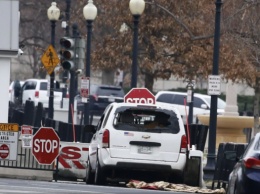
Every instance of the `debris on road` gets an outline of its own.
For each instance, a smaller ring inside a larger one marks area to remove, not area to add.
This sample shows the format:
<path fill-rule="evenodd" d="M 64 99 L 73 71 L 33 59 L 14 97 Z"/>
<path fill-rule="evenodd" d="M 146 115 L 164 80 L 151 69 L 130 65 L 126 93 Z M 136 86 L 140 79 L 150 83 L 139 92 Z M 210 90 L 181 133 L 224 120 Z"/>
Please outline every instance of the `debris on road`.
<path fill-rule="evenodd" d="M 224 194 L 226 193 L 224 189 L 222 188 L 214 190 L 208 189 L 206 188 L 194 187 L 183 184 L 175 184 L 167 182 L 162 181 L 150 183 L 147 183 L 143 181 L 133 180 L 131 180 L 126 186 L 130 188 L 146 189 L 159 190 L 171 191 L 180 192 L 200 193 L 203 194 Z"/>

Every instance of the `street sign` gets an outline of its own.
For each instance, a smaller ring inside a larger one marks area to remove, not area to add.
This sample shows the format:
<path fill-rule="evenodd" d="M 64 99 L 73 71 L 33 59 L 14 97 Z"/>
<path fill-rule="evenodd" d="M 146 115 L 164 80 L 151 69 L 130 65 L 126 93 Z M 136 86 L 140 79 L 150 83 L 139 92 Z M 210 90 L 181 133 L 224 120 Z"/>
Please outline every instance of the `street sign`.
<path fill-rule="evenodd" d="M 82 99 L 82 102 L 87 102 L 87 99 L 89 95 L 90 79 L 89 77 L 82 77 L 81 80 L 81 89 L 80 91 Z"/>
<path fill-rule="evenodd" d="M 146 88 L 132 88 L 124 97 L 124 102 L 129 103 L 134 103 L 151 104 L 155 104 L 155 96 Z"/>
<path fill-rule="evenodd" d="M 33 138 L 32 153 L 39 164 L 50 165 L 51 165 L 58 156 L 59 155 L 60 139 L 54 129 L 50 127 L 41 127 L 36 133 Z"/>
<path fill-rule="evenodd" d="M 0 145 L 0 159 L 7 159 L 7 158 L 9 155 L 10 149 L 9 151 L 9 146 L 5 144 L 1 144 L 3 145 Z"/>
<path fill-rule="evenodd" d="M 2 159 L 7 160 L 16 160 L 17 158 L 17 152 L 18 140 L 19 126 L 18 124 L 6 123 L 0 123 L 0 162 Z"/>
<path fill-rule="evenodd" d="M 58 56 L 56 51 L 52 45 L 49 45 L 47 49 L 45 51 L 41 58 L 41 62 L 42 62 L 49 75 L 53 72 L 55 68 L 60 62 L 60 60 Z"/>
<path fill-rule="evenodd" d="M 221 79 L 219 75 L 209 75 L 208 80 L 208 95 L 219 95 L 221 94 L 220 83 Z"/>
<path fill-rule="evenodd" d="M 22 147 L 25 148 L 30 148 L 32 147 L 32 143 L 33 131 L 32 126 L 23 125 L 22 127 L 21 125 L 21 133 Z"/>

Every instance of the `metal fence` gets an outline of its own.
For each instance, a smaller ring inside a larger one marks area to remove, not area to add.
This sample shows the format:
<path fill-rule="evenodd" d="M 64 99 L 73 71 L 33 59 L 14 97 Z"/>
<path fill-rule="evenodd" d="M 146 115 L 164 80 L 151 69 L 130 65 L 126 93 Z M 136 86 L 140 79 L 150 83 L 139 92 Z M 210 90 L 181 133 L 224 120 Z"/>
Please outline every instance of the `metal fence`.
<path fill-rule="evenodd" d="M 13 161 L 9 160 L 1 160 L 0 163 L 0 167 L 17 168 L 24 169 L 43 170 L 53 171 L 55 170 L 55 166 L 53 165 L 40 165 L 35 159 L 31 152 L 31 149 L 25 148 L 22 147 L 22 141 L 19 140 L 18 144 L 17 155 L 17 160 Z"/>

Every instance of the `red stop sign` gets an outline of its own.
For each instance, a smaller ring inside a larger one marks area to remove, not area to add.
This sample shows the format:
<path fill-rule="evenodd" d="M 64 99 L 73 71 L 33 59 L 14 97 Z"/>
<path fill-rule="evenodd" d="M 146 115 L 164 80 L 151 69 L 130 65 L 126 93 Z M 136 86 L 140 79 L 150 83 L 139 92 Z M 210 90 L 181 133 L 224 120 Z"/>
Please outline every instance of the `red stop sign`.
<path fill-rule="evenodd" d="M 129 103 L 134 103 L 151 104 L 155 104 L 155 96 L 146 88 L 132 88 L 124 97 L 124 102 Z"/>
<path fill-rule="evenodd" d="M 52 127 L 41 127 L 36 133 L 33 138 L 32 147 L 32 153 L 39 164 L 43 164 L 48 165 L 52 164 L 53 162 L 59 154 L 60 140 L 57 134 Z"/>
<path fill-rule="evenodd" d="M 1 159 L 6 159 L 9 155 L 9 148 L 6 144 L 2 144 L 0 147 L 0 159 L 3 158 Z"/>

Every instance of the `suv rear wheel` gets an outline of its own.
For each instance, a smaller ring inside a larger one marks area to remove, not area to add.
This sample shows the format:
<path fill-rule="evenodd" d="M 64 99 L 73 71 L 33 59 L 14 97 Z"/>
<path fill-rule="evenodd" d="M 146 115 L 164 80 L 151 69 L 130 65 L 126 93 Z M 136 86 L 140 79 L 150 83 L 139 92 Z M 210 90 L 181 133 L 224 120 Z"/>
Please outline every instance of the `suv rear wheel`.
<path fill-rule="evenodd" d="M 94 182 L 95 175 L 92 171 L 92 170 L 89 159 L 88 157 L 87 163 L 86 178 L 86 184 L 93 184 Z"/>
<path fill-rule="evenodd" d="M 104 185 L 105 183 L 106 178 L 105 175 L 102 170 L 100 166 L 98 158 L 97 157 L 96 163 L 96 167 L 94 180 L 95 184 L 100 185 Z"/>

